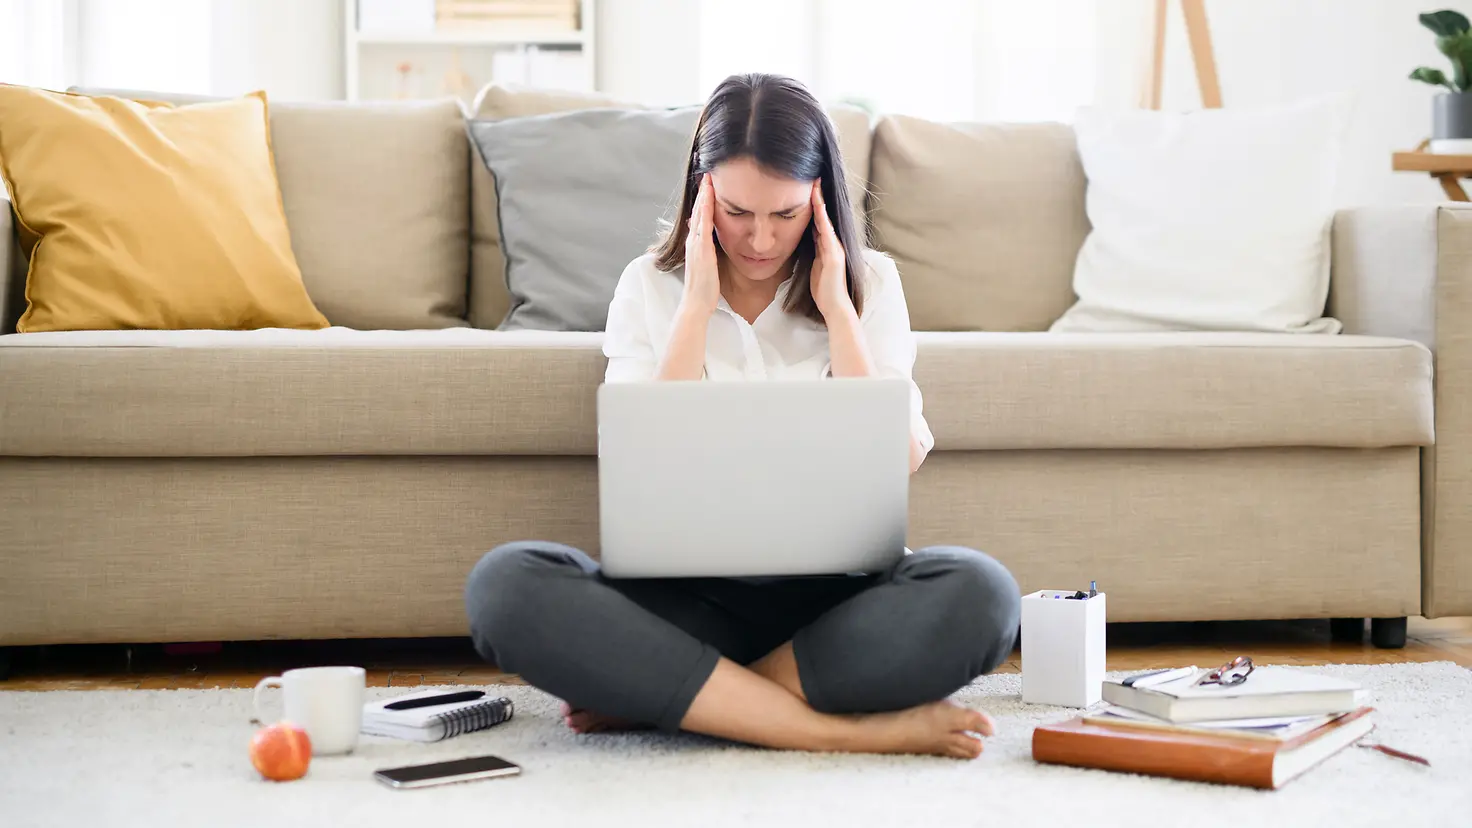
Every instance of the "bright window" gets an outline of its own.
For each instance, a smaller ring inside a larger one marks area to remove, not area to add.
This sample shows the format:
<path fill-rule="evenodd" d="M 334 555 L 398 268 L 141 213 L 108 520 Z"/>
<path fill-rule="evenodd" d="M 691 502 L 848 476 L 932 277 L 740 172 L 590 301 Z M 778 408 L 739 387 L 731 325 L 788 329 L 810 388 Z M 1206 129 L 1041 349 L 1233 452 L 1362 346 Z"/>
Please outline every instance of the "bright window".
<path fill-rule="evenodd" d="M 57 89 L 63 89 L 76 80 L 76 66 L 74 61 L 76 0 L 0 0 L 0 82 Z"/>

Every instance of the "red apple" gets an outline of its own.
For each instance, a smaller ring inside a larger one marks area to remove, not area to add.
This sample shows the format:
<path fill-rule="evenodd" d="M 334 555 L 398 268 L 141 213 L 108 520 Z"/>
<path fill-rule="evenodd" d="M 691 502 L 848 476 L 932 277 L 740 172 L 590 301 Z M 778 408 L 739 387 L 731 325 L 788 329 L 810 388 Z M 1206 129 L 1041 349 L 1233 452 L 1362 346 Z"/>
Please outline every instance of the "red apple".
<path fill-rule="evenodd" d="M 249 752 L 252 764 L 264 778 L 275 781 L 288 781 L 298 779 L 306 774 L 312 755 L 311 743 L 306 731 L 291 722 L 282 721 L 258 730 L 251 739 Z"/>

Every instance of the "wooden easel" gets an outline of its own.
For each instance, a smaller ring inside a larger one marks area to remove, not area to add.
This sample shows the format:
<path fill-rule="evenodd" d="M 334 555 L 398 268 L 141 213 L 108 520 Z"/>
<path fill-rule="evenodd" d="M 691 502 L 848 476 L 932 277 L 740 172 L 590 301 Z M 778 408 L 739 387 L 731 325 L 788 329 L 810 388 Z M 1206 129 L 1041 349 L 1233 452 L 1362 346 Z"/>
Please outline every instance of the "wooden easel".
<path fill-rule="evenodd" d="M 1205 0 L 1180 0 L 1181 7 L 1203 106 L 1207 108 L 1221 108 L 1222 104 L 1220 87 L 1205 7 Z M 1155 0 L 1151 35 L 1151 56 L 1141 89 L 1141 106 L 1157 110 L 1161 108 L 1168 5 L 1168 0 Z"/>

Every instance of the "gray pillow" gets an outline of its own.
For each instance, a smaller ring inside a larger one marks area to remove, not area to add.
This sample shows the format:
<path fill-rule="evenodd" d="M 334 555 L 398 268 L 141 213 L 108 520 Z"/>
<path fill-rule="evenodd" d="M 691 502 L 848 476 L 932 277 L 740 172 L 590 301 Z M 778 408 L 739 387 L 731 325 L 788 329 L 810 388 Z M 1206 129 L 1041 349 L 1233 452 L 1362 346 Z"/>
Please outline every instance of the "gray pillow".
<path fill-rule="evenodd" d="M 498 120 L 469 119 L 468 131 L 496 182 L 500 232 L 512 307 L 498 330 L 603 331 L 616 284 L 627 263 L 644 254 L 657 239 L 660 219 L 669 217 L 677 203 L 686 160 L 699 114 L 699 107 L 661 110 L 591 109 Z"/>

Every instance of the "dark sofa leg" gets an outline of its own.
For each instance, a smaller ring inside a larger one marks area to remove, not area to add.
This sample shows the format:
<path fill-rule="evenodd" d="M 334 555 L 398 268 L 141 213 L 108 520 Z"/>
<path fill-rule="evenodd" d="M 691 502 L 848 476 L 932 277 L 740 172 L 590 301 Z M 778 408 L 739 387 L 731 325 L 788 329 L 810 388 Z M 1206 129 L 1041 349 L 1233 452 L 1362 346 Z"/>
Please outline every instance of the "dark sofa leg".
<path fill-rule="evenodd" d="M 1335 643 L 1362 643 L 1364 636 L 1365 619 L 1361 617 L 1354 618 L 1330 618 L 1330 625 L 1331 640 Z"/>
<path fill-rule="evenodd" d="M 4 680 L 9 678 L 12 670 L 14 653 L 11 647 L 0 647 L 0 680 Z"/>
<path fill-rule="evenodd" d="M 1382 648 L 1399 649 L 1405 646 L 1407 635 L 1407 617 L 1395 617 L 1393 618 L 1371 618 L 1371 640 L 1375 647 Z"/>

